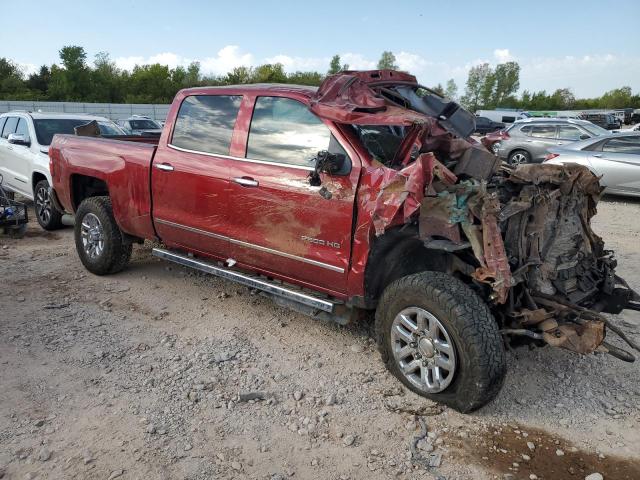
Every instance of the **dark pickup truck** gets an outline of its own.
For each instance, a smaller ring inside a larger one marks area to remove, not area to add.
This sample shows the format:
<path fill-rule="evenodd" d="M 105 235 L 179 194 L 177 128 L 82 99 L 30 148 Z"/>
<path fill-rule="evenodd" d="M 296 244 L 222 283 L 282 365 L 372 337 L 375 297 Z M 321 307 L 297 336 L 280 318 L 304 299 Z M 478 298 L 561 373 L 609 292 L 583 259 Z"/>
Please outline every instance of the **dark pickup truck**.
<path fill-rule="evenodd" d="M 589 226 L 601 191 L 597 178 L 582 166 L 532 165 L 509 167 L 469 136 L 475 128 L 472 114 L 421 86 L 406 72 L 384 71 L 344 72 L 327 78 L 319 89 L 287 85 L 247 85 L 183 90 L 176 94 L 160 139 L 147 138 L 134 142 L 57 134 L 50 149 L 53 199 L 59 209 L 75 213 L 75 242 L 80 259 L 88 270 L 98 275 L 116 273 L 127 265 L 133 244 L 147 239 L 163 243 L 152 252 L 163 259 L 236 281 L 271 295 L 275 300 L 311 316 L 346 323 L 375 310 L 375 327 L 380 353 L 389 370 L 412 391 L 467 413 L 491 401 L 501 388 L 507 366 L 505 343 L 551 345 L 585 354 L 600 350 L 632 362 L 634 355 L 604 340 L 611 330 L 637 348 L 602 312 L 617 313 L 625 308 L 638 309 L 638 296 L 615 274 L 616 260 Z"/>

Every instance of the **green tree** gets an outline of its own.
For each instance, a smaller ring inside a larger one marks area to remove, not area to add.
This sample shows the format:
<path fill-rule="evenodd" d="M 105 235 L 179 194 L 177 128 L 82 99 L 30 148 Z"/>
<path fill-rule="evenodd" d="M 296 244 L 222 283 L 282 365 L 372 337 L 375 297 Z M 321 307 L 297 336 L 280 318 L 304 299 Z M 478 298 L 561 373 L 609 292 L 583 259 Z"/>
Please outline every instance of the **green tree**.
<path fill-rule="evenodd" d="M 22 95 L 27 97 L 31 97 L 25 84 L 21 71 L 17 65 L 10 60 L 3 57 L 4 58 L 0 58 L 0 95 L 8 99 L 18 99 Z"/>
<path fill-rule="evenodd" d="M 444 96 L 452 100 L 456 100 L 457 99 L 458 87 L 454 79 L 449 79 L 446 83 L 446 87 L 444 92 Z"/>
<path fill-rule="evenodd" d="M 251 68 L 243 66 L 238 66 L 240 67 L 236 67 L 224 77 L 224 82 L 231 85 L 240 84 L 245 84 L 250 83 L 253 76 L 253 72 Z"/>
<path fill-rule="evenodd" d="M 490 97 L 493 89 L 493 82 L 495 82 L 495 78 L 492 70 L 488 63 L 484 63 L 473 67 L 469 70 L 468 77 L 466 84 L 465 93 L 461 100 L 463 105 L 474 112 L 486 103 L 486 98 Z"/>
<path fill-rule="evenodd" d="M 266 64 L 256 67 L 253 72 L 252 82 L 259 83 L 286 83 L 287 79 L 286 75 L 284 71 L 283 65 L 279 63 L 273 64 Z"/>
<path fill-rule="evenodd" d="M 439 83 L 435 86 L 430 88 L 432 89 L 431 90 L 435 91 L 437 94 L 444 97 L 445 95 L 445 91 L 443 86 L 441 86 L 443 85 Z"/>
<path fill-rule="evenodd" d="M 27 88 L 43 96 L 46 96 L 49 85 L 51 74 L 49 69 L 46 65 L 42 65 L 37 73 L 34 73 L 30 75 L 26 82 Z"/>
<path fill-rule="evenodd" d="M 322 74 L 318 72 L 308 71 L 310 72 L 302 72 L 298 71 L 291 74 L 287 75 L 287 83 L 302 85 L 319 86 L 324 78 Z"/>
<path fill-rule="evenodd" d="M 111 59 L 108 53 L 104 52 L 100 52 L 94 56 L 94 68 L 90 71 L 91 83 L 91 90 L 85 100 L 96 102 L 111 102 L 116 103 L 124 101 L 126 94 L 126 86 L 122 80 L 122 74 Z"/>
<path fill-rule="evenodd" d="M 130 90 L 125 100 L 128 103 L 169 103 L 177 91 L 172 80 L 172 73 L 166 65 L 153 64 L 151 65 L 135 66 L 129 78 L 129 82 Z"/>
<path fill-rule="evenodd" d="M 631 88 L 627 86 L 623 87 L 606 92 L 600 99 L 600 108 L 607 108 L 611 109 L 616 108 L 625 108 L 631 104 L 632 92 Z"/>
<path fill-rule="evenodd" d="M 65 46 L 58 52 L 63 65 L 63 69 L 59 69 L 54 73 L 52 70 L 52 83 L 54 87 L 54 93 L 60 100 L 77 101 L 81 101 L 87 98 L 91 88 L 90 79 L 90 70 L 86 62 L 86 53 L 83 47 L 77 46 Z"/>
<path fill-rule="evenodd" d="M 328 74 L 331 75 L 338 73 L 341 71 L 345 71 L 349 69 L 349 65 L 347 64 L 341 64 L 341 60 L 340 56 L 336 54 L 332 58 L 330 64 L 329 71 L 328 69 Z"/>
<path fill-rule="evenodd" d="M 516 93 L 519 88 L 519 76 L 520 68 L 519 63 L 512 61 L 496 65 L 496 67 L 493 75 L 495 78 L 495 84 L 491 104 L 494 106 L 506 106 L 502 104 L 506 98 L 511 96 Z"/>
<path fill-rule="evenodd" d="M 379 69 L 385 69 L 396 70 L 399 68 L 396 62 L 396 58 L 394 54 L 390 51 L 384 51 L 381 56 L 378 62 L 377 67 Z"/>

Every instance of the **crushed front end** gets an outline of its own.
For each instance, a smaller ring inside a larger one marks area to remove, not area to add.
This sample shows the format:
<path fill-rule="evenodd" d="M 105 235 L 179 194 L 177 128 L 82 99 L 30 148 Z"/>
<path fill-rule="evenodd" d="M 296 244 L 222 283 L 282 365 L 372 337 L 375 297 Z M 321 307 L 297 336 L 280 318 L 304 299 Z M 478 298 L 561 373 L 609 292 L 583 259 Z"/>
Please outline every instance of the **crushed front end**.
<path fill-rule="evenodd" d="M 328 78 L 317 93 L 311 108 L 319 115 L 352 126 L 373 158 L 373 165 L 364 169 L 358 201 L 360 214 L 356 234 L 368 225 L 372 226 L 367 235 L 380 236 L 388 229 L 417 223 L 419 237 L 427 249 L 450 256 L 452 273 L 465 279 L 490 305 L 504 336 L 516 341 L 539 342 L 585 354 L 597 351 L 607 352 L 625 361 L 635 361 L 634 355 L 605 341 L 607 330 L 617 333 L 632 349 L 640 351 L 639 347 L 603 314 L 618 314 L 624 309 L 640 310 L 640 297 L 615 272 L 616 260 L 590 226 L 602 189 L 596 176 L 581 165 L 528 164 L 513 168 L 501 162 L 490 150 L 491 145 L 482 145 L 468 136 L 473 129 L 469 122 L 473 117 L 458 105 L 441 98 L 415 82 L 415 78 L 400 72 L 377 71 L 373 72 L 347 72 Z M 387 137 L 379 135 L 371 142 L 366 135 L 383 131 Z"/>

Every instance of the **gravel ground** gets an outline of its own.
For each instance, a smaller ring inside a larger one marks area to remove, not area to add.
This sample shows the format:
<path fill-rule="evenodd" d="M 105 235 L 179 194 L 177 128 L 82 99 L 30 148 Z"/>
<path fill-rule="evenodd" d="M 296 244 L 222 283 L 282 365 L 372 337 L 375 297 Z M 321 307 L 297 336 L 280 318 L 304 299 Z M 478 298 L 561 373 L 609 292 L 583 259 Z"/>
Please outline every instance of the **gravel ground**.
<path fill-rule="evenodd" d="M 32 223 L 24 239 L 0 238 L 0 361 L 0 478 L 161 479 L 308 479 L 564 479 L 595 479 L 637 480 L 640 476 L 640 375 L 637 364 L 627 364 L 605 355 L 580 356 L 551 348 L 509 351 L 509 374 L 498 399 L 479 412 L 464 416 L 407 392 L 381 365 L 369 323 L 344 327 L 315 321 L 279 307 L 241 286 L 164 263 L 150 256 L 150 245 L 136 247 L 129 269 L 109 277 L 95 277 L 84 270 L 76 256 L 71 228 L 48 234 Z M 640 202 L 608 198 L 600 204 L 594 227 L 618 253 L 620 275 L 640 288 Z M 627 314 L 618 323 L 640 342 L 640 315 Z"/>

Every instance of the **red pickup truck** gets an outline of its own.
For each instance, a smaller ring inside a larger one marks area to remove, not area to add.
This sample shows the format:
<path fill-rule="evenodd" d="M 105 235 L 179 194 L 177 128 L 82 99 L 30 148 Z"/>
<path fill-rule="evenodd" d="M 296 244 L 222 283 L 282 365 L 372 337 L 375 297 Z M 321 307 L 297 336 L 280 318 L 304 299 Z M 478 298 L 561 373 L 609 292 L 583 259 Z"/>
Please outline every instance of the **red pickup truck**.
<path fill-rule="evenodd" d="M 633 354 L 604 340 L 607 331 L 618 333 L 633 349 L 638 347 L 601 312 L 618 313 L 625 308 L 638 309 L 638 296 L 614 272 L 616 261 L 589 225 L 601 190 L 597 178 L 582 166 L 524 165 L 514 168 L 500 162 L 487 148 L 469 137 L 475 128 L 473 116 L 456 104 L 419 85 L 413 75 L 387 70 L 364 72 L 344 72 L 327 78 L 320 88 L 286 85 L 248 85 L 185 89 L 176 95 L 160 138 L 137 141 L 56 135 L 49 151 L 53 183 L 52 198 L 58 209 L 75 213 L 75 242 L 81 261 L 89 271 L 99 275 L 117 272 L 126 266 L 134 244 L 150 239 L 165 245 L 152 251 L 159 257 L 262 290 L 278 301 L 316 318 L 331 319 L 344 324 L 365 311 L 375 311 L 375 326 L 380 352 L 389 370 L 411 390 L 464 412 L 480 408 L 500 391 L 506 369 L 505 342 L 551 345 L 582 353 L 607 352 L 631 362 Z"/>

